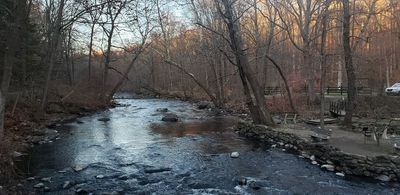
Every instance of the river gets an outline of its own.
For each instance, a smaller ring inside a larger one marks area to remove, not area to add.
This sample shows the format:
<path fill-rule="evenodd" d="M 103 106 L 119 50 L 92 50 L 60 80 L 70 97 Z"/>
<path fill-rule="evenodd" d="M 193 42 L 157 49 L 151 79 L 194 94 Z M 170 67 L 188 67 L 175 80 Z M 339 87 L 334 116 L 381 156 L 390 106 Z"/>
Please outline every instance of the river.
<path fill-rule="evenodd" d="M 27 172 L 36 178 L 25 185 L 24 192 L 55 194 L 91 193 L 96 194 L 395 194 L 399 191 L 390 184 L 373 183 L 355 179 L 347 179 L 326 171 L 295 155 L 286 153 L 278 149 L 254 143 L 237 135 L 233 130 L 238 120 L 237 116 L 218 115 L 206 110 L 199 110 L 191 103 L 175 100 L 151 99 L 122 99 L 117 101 L 121 106 L 81 118 L 74 122 L 58 125 L 55 129 L 61 133 L 58 139 L 51 143 L 35 146 L 24 164 Z M 169 112 L 177 114 L 180 120 L 176 123 L 160 121 L 163 115 L 159 108 L 168 108 Z M 240 153 L 239 158 L 231 158 L 230 153 L 236 151 Z M 43 183 L 47 188 L 33 189 L 39 183 Z"/>

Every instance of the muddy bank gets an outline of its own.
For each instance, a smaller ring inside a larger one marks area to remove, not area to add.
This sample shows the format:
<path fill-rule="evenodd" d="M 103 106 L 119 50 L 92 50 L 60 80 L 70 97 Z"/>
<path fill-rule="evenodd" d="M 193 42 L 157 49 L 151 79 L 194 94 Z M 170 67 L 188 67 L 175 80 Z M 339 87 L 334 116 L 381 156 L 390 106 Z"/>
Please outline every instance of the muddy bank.
<path fill-rule="evenodd" d="M 391 181 L 400 181 L 400 156 L 385 155 L 370 157 L 346 153 L 324 142 L 318 142 L 316 143 L 289 133 L 281 132 L 275 130 L 269 127 L 260 125 L 255 125 L 246 122 L 242 122 L 238 126 L 237 130 L 240 135 L 263 142 L 273 144 L 273 147 L 279 147 L 286 151 L 300 155 L 304 158 L 310 159 L 311 163 L 329 171 L 336 172 L 337 175 L 344 176 L 358 176 L 376 179 L 378 181 L 388 182 Z"/>

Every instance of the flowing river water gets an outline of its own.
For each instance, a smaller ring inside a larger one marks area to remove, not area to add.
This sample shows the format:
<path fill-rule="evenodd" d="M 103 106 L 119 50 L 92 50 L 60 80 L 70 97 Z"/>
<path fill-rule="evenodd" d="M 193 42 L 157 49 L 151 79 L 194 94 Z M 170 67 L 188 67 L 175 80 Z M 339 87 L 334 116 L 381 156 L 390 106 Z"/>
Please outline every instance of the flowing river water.
<path fill-rule="evenodd" d="M 62 194 L 88 193 L 97 194 L 395 194 L 400 191 L 391 184 L 371 183 L 359 180 L 350 180 L 322 170 L 317 166 L 311 165 L 309 161 L 267 146 L 254 143 L 237 135 L 232 129 L 238 122 L 238 117 L 218 115 L 206 110 L 198 110 L 193 104 L 175 100 L 149 99 L 125 99 L 118 101 L 122 106 L 81 118 L 74 122 L 59 125 L 55 128 L 60 131 L 60 138 L 51 143 L 35 146 L 24 164 L 30 175 L 37 179 L 27 182 L 25 191 L 33 193 Z M 169 112 L 177 114 L 180 120 L 176 123 L 160 121 L 163 115 L 159 108 L 168 108 Z M 239 158 L 231 158 L 230 153 L 236 151 L 240 153 Z M 47 188 L 32 188 L 39 183 L 43 183 Z"/>

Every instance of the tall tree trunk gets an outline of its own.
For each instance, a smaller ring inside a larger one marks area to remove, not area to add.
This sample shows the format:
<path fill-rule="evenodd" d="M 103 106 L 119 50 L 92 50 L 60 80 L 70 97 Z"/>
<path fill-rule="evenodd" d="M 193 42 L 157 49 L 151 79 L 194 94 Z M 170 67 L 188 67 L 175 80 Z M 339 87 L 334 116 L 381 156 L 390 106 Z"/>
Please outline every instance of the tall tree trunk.
<path fill-rule="evenodd" d="M 219 82 L 219 89 L 217 90 L 219 90 L 221 101 L 222 99 L 223 106 L 226 106 L 224 105 L 225 103 L 225 99 L 224 82 L 224 76 L 223 69 L 225 61 L 222 55 L 220 56 L 219 56 L 218 60 L 220 63 L 220 67 L 218 69 L 218 75 L 217 73 L 218 78 L 217 82 Z"/>
<path fill-rule="evenodd" d="M 326 60 L 327 62 L 326 53 L 326 48 L 327 34 L 328 10 L 327 10 L 330 4 L 330 0 L 328 0 L 326 3 L 323 13 L 322 20 L 322 24 L 321 45 L 320 51 L 321 59 L 321 64 L 320 71 L 321 69 L 320 89 L 320 127 L 323 128 L 325 127 L 324 117 L 325 109 L 325 95 L 326 75 Z"/>
<path fill-rule="evenodd" d="M 231 43 L 230 45 L 232 49 L 236 59 L 236 64 L 238 67 L 244 89 L 245 94 L 248 101 L 249 110 L 250 110 L 254 123 L 268 125 L 274 125 L 272 118 L 267 108 L 263 91 L 254 73 L 254 72 L 250 66 L 248 58 L 244 51 L 243 43 L 238 22 L 238 20 L 234 18 L 233 3 L 229 0 L 222 0 L 225 12 L 225 14 L 220 7 L 219 11 L 226 19 L 226 24 L 229 31 L 229 35 Z"/>
<path fill-rule="evenodd" d="M 26 7 L 26 0 L 18 0 L 12 3 L 12 9 L 14 12 L 12 16 L 9 16 L 10 19 L 9 22 L 10 25 L 7 31 L 7 38 L 5 52 L 3 60 L 3 72 L 0 89 L 0 141 L 2 141 L 4 137 L 4 125 L 5 115 L 6 99 L 11 81 L 12 75 L 12 70 L 15 63 L 16 54 L 18 46 L 18 39 L 20 35 L 20 28 L 22 24 L 23 26 L 24 20 L 24 14 Z"/>
<path fill-rule="evenodd" d="M 120 15 L 127 2 L 126 0 L 122 1 L 116 1 L 118 2 L 111 1 L 107 2 L 107 15 L 110 21 L 110 30 L 108 31 L 104 25 L 102 26 L 104 30 L 104 31 L 107 35 L 107 50 L 106 50 L 104 66 L 102 82 L 102 95 L 103 101 L 104 103 L 108 103 L 107 101 L 112 98 L 107 89 L 108 75 L 109 68 L 111 59 L 112 39 L 114 34 L 115 29 L 117 28 L 117 24 L 116 24 L 118 16 Z M 117 3 L 119 2 L 120 4 Z M 113 4 L 116 3 L 118 4 Z"/>
<path fill-rule="evenodd" d="M 46 61 L 49 66 L 47 74 L 46 81 L 43 93 L 42 101 L 37 113 L 37 119 L 41 118 L 44 114 L 45 113 L 48 99 L 48 92 L 50 85 L 51 81 L 51 77 L 54 67 L 56 61 L 58 45 L 59 45 L 61 33 L 62 29 L 61 30 L 63 16 L 63 12 L 65 3 L 65 0 L 61 0 L 57 11 L 57 17 L 53 29 L 49 29 L 49 30 L 53 30 L 55 32 L 49 32 L 50 37 L 48 46 L 49 46 L 48 50 L 48 54 L 49 56 Z"/>
<path fill-rule="evenodd" d="M 344 57 L 347 76 L 348 84 L 348 88 L 347 99 L 348 101 L 346 109 L 346 114 L 344 119 L 344 123 L 347 127 L 352 125 L 352 117 L 354 112 L 356 95 L 356 89 L 355 85 L 356 77 L 353 65 L 352 52 L 351 46 L 350 43 L 350 21 L 351 17 L 350 12 L 349 0 L 342 0 L 343 8 L 343 37 Z"/>
<path fill-rule="evenodd" d="M 68 30 L 67 37 L 67 42 L 66 42 L 64 50 L 65 54 L 65 62 L 67 67 L 69 83 L 70 86 L 73 86 L 74 78 L 74 69 L 72 55 L 72 34 L 72 29 L 73 31 L 72 24 L 71 26 Z"/>
<path fill-rule="evenodd" d="M 108 101 L 109 97 L 108 97 L 109 95 L 107 91 L 108 72 L 109 67 L 111 58 L 111 54 L 112 40 L 114 29 L 115 27 L 113 22 L 112 22 L 110 31 L 108 35 L 107 48 L 105 56 L 104 68 L 103 71 L 102 90 L 103 99 L 104 101 Z"/>
<path fill-rule="evenodd" d="M 274 21 L 276 16 L 274 16 L 269 22 L 269 29 L 267 38 L 266 43 L 265 56 L 269 56 L 273 39 L 275 32 L 275 21 Z M 267 86 L 268 82 L 268 62 L 268 58 L 266 57 L 264 58 L 265 62 L 263 68 L 263 77 L 264 75 L 263 82 L 263 88 L 264 90 Z"/>
<path fill-rule="evenodd" d="M 93 46 L 94 32 L 95 24 L 94 22 L 91 26 L 90 40 L 89 45 L 89 54 L 88 59 L 89 57 L 88 62 L 88 79 L 90 82 L 91 78 L 92 66 Z"/>
<path fill-rule="evenodd" d="M 224 104 L 222 96 L 221 88 L 219 80 L 220 80 L 218 72 L 218 68 L 216 64 L 217 64 L 216 61 L 218 61 L 218 57 L 214 58 L 216 59 L 211 59 L 210 61 L 212 72 L 215 79 L 215 89 L 216 95 L 215 95 L 217 103 L 216 107 L 224 107 Z"/>
<path fill-rule="evenodd" d="M 6 51 L 4 56 L 3 73 L 1 86 L 0 95 L 0 140 L 3 138 L 4 134 L 4 125 L 5 115 L 6 99 L 8 92 L 9 86 L 11 81 L 12 73 L 12 69 L 15 62 L 17 36 L 18 36 L 16 28 L 16 27 L 11 26 L 13 27 L 10 27 L 9 36 L 10 37 L 7 42 L 7 46 Z"/>
<path fill-rule="evenodd" d="M 312 64 L 311 55 L 309 50 L 309 46 L 306 46 L 304 49 L 303 54 L 303 58 L 305 67 L 307 68 L 306 83 L 306 88 L 308 96 L 308 102 L 310 105 L 314 103 L 315 101 L 315 94 L 314 87 L 315 85 L 314 72 Z"/>

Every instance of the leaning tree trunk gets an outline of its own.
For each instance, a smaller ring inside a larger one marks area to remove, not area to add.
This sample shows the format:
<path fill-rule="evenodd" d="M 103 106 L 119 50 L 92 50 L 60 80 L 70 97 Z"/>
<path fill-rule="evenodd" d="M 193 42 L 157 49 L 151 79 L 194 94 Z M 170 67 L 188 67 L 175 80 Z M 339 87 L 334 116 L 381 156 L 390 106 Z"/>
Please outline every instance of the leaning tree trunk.
<path fill-rule="evenodd" d="M 244 48 L 239 26 L 237 19 L 234 19 L 233 3 L 229 0 L 222 0 L 223 5 L 225 13 L 219 8 L 221 15 L 226 18 L 226 23 L 229 33 L 230 40 L 231 42 L 230 46 L 234 53 L 236 60 L 236 65 L 238 66 L 241 77 L 242 82 L 244 85 L 245 94 L 248 101 L 249 110 L 250 110 L 254 123 L 268 125 L 274 125 L 272 118 L 267 108 L 263 91 L 251 67 L 247 56 L 244 51 Z M 245 85 L 248 83 L 248 86 Z"/>
<path fill-rule="evenodd" d="M 293 112 L 297 113 L 297 111 L 294 105 L 292 96 L 290 88 L 286 77 L 281 68 L 276 61 L 269 56 L 270 55 L 265 55 L 266 58 L 269 59 L 277 70 L 284 83 L 285 87 L 286 90 L 288 94 L 288 98 L 289 100 L 290 106 Z"/>
<path fill-rule="evenodd" d="M 180 65 L 173 61 L 166 59 L 165 58 L 164 62 L 171 66 L 175 67 L 181 71 L 186 75 L 192 79 L 207 95 L 216 106 L 219 107 L 218 101 L 217 99 L 208 88 L 199 81 L 195 76 L 195 75 L 189 72 L 184 68 Z"/>
<path fill-rule="evenodd" d="M 145 41 L 143 41 L 142 44 L 138 50 L 135 54 L 133 58 L 129 64 L 127 69 L 125 71 L 121 76 L 118 81 L 116 85 L 112 88 L 107 100 L 107 102 L 109 102 L 122 85 L 127 78 L 128 80 L 128 76 L 132 69 L 135 63 L 139 57 L 140 55 L 146 48 L 144 44 L 145 44 Z"/>
<path fill-rule="evenodd" d="M 355 85 L 356 77 L 353 65 L 352 54 L 352 52 L 350 44 L 350 20 L 351 16 L 350 15 L 349 0 L 342 0 L 343 6 L 343 42 L 344 52 L 345 66 L 347 75 L 348 85 L 348 91 L 347 96 L 348 102 L 346 108 L 346 114 L 344 119 L 344 123 L 347 127 L 352 125 L 352 118 L 354 111 L 356 95 L 356 89 Z"/>

